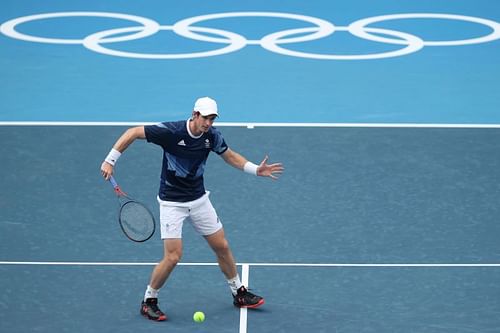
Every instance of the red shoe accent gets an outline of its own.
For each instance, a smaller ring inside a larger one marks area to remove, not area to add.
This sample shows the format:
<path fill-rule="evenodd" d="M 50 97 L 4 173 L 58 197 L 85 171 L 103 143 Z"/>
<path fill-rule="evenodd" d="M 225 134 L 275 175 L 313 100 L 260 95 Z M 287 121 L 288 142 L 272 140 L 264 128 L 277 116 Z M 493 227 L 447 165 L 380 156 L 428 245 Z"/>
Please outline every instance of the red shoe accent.
<path fill-rule="evenodd" d="M 265 303 L 264 299 L 261 299 L 257 304 L 249 305 L 240 306 L 240 308 L 251 308 L 249 309 L 257 308 L 264 304 Z"/>
<path fill-rule="evenodd" d="M 167 320 L 167 316 L 165 315 L 163 315 L 159 317 L 156 319 L 151 318 L 146 314 L 148 313 L 143 313 L 142 315 L 146 318 L 150 320 L 157 321 L 165 321 Z"/>

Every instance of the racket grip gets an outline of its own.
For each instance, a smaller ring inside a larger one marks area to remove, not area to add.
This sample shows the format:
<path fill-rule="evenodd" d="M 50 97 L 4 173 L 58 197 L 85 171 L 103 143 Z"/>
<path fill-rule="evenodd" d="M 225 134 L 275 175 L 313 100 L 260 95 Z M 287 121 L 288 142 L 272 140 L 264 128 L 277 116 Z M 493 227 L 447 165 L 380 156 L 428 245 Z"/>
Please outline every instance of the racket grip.
<path fill-rule="evenodd" d="M 116 189 L 120 188 L 119 187 L 116 181 L 113 176 L 110 176 L 109 181 L 114 188 Z"/>

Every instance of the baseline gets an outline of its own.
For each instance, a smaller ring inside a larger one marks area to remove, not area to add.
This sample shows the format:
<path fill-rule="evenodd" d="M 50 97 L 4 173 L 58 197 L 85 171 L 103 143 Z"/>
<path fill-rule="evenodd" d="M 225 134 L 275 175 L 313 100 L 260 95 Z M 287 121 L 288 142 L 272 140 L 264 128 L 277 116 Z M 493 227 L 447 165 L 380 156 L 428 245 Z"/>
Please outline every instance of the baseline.
<path fill-rule="evenodd" d="M 500 128 L 500 124 L 462 123 L 306 123 L 278 123 L 256 122 L 215 122 L 213 126 L 224 127 L 246 127 L 250 129 L 257 127 L 321 127 L 325 128 L 334 127 L 365 128 Z M 3 126 L 135 126 L 156 124 L 159 122 L 101 122 L 53 121 L 0 121 L 0 127 Z"/>
<path fill-rule="evenodd" d="M 246 271 L 244 277 L 248 280 L 248 270 L 250 266 L 285 267 L 397 267 L 480 267 L 500 267 L 500 263 L 237 263 L 236 266 L 242 266 Z M 158 264 L 155 262 L 70 262 L 48 261 L 0 261 L 0 265 L 56 265 L 67 266 L 153 266 Z M 215 263 L 179 263 L 180 266 L 216 266 L 219 264 L 214 262 Z"/>

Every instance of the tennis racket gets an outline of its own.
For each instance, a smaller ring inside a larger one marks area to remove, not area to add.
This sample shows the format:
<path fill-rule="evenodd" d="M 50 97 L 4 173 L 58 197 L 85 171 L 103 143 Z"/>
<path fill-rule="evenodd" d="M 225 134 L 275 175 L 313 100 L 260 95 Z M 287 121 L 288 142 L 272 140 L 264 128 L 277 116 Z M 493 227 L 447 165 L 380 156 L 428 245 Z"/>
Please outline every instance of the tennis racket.
<path fill-rule="evenodd" d="M 135 242 L 144 242 L 151 238 L 155 231 L 155 220 L 153 215 L 145 205 L 133 199 L 123 192 L 112 175 L 109 180 L 114 189 L 116 195 L 117 195 L 120 207 L 119 210 L 118 218 L 120 226 L 124 234 L 131 240 Z"/>

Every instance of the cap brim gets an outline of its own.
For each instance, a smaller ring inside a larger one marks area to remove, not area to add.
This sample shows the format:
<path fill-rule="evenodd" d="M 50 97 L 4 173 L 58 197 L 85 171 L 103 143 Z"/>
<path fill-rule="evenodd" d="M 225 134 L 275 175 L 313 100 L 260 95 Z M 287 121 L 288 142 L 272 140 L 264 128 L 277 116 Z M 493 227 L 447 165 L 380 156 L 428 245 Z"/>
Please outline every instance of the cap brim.
<path fill-rule="evenodd" d="M 198 112 L 203 116 L 208 116 L 213 115 L 218 116 L 218 114 L 219 113 L 210 111 L 206 111 L 194 110 Z"/>

